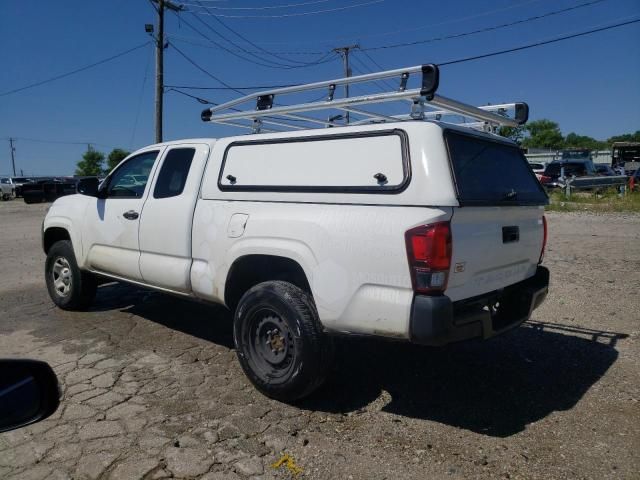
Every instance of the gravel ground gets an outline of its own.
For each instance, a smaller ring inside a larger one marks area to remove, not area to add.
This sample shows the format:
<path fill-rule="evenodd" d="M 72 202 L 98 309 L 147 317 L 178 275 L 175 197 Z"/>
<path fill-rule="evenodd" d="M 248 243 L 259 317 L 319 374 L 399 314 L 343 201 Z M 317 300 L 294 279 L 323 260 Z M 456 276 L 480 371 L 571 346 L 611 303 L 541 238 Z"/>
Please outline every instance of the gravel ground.
<path fill-rule="evenodd" d="M 47 296 L 42 277 L 44 257 L 40 249 L 40 225 L 47 206 L 0 202 L 0 312 L 0 355 L 45 359 L 53 365 L 65 391 L 60 409 L 50 418 L 32 426 L 0 435 L 0 479 L 132 479 L 191 478 L 214 479 L 276 478 L 347 479 L 503 478 L 640 478 L 640 215 L 548 214 L 550 237 L 545 263 L 553 272 L 549 298 L 528 323 L 506 335 L 484 342 L 469 342 L 439 349 L 423 348 L 406 344 L 362 339 L 340 340 L 337 359 L 329 383 L 311 398 L 293 407 L 264 398 L 249 385 L 234 356 L 230 315 L 224 310 L 116 284 L 102 285 L 94 308 L 88 313 L 69 313 L 54 308 Z M 287 454 L 277 469 L 272 465 Z"/>

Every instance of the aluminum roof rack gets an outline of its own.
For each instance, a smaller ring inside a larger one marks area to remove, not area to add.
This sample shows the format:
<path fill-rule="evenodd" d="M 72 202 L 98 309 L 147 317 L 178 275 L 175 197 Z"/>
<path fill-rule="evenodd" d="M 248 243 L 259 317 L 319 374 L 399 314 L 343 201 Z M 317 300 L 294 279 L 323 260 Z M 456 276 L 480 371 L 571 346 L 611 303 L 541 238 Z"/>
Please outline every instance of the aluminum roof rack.
<path fill-rule="evenodd" d="M 476 107 L 436 94 L 439 84 L 439 68 L 433 64 L 417 66 L 269 90 L 251 94 L 204 110 L 201 115 L 202 121 L 248 128 L 255 133 L 283 131 L 270 126 L 282 127 L 286 130 L 299 130 L 311 128 L 342 126 L 343 113 L 348 112 L 365 118 L 349 124 L 356 124 L 418 120 L 440 119 L 445 116 L 456 115 L 464 118 L 467 126 L 492 130 L 500 126 L 518 127 L 528 120 L 528 105 L 523 102 Z M 394 78 L 398 80 L 398 88 L 394 90 L 345 98 L 334 98 L 337 86 L 370 83 Z M 276 96 L 280 100 L 288 95 L 313 93 L 326 92 L 321 99 L 286 105 L 276 105 Z M 404 105 L 409 105 L 409 113 L 401 115 L 373 111 L 367 108 L 376 105 L 388 105 L 392 102 L 399 102 Z M 412 73 L 419 77 L 420 85 L 415 88 L 408 88 L 408 82 Z M 313 116 L 308 112 L 324 112 L 324 119 Z M 466 119 L 472 120 L 471 124 L 466 123 Z M 251 109 L 246 106 L 250 101 Z M 270 125 L 268 129 L 262 125 Z M 237 108 L 244 105 L 245 109 Z"/>

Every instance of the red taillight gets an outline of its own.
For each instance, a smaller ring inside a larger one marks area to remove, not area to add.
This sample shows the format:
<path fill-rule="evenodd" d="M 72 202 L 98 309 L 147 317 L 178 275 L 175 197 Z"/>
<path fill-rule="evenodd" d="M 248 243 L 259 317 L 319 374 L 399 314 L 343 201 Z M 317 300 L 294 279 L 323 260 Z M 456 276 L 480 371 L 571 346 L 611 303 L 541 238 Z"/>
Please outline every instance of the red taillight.
<path fill-rule="evenodd" d="M 405 233 L 406 246 L 414 292 L 431 294 L 444 292 L 446 286 L 451 262 L 452 250 L 451 231 L 448 221 L 416 227 Z"/>
<path fill-rule="evenodd" d="M 547 242 L 547 238 L 548 232 L 546 217 L 543 215 L 542 219 L 543 227 L 543 240 L 540 257 L 539 258 L 539 264 L 542 263 L 544 255 Z"/>
<path fill-rule="evenodd" d="M 542 183 L 549 183 L 552 179 L 552 177 L 544 175 L 540 175 L 539 180 Z"/>

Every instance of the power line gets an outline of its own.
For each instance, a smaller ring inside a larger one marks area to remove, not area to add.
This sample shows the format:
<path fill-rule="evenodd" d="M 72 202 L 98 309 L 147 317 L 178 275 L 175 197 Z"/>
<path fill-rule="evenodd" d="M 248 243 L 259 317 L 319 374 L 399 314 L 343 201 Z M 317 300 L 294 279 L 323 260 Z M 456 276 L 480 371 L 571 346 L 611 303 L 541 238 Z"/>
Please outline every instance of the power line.
<path fill-rule="evenodd" d="M 182 35 L 169 34 L 166 36 L 182 43 L 205 48 L 214 49 L 222 48 L 212 40 L 204 36 L 203 38 L 207 39 L 207 43 L 196 38 Z M 329 62 L 334 59 L 329 60 L 325 59 L 333 52 L 325 51 L 279 51 L 271 53 L 287 55 L 321 55 L 322 57 L 317 60 L 310 62 L 302 66 L 313 66 Z M 243 52 L 256 54 L 260 54 L 263 52 L 243 49 L 223 48 L 226 52 L 233 54 L 241 53 Z M 248 62 L 260 65 L 260 63 L 255 61 L 238 55 L 234 55 Z M 298 68 L 298 66 L 293 65 L 292 68 Z M 271 67 L 274 65 L 265 65 Z"/>
<path fill-rule="evenodd" d="M 403 47 L 435 42 L 464 37 L 501 29 L 534 21 L 594 5 L 607 0 L 593 0 L 588 2 L 561 9 L 552 11 L 542 14 L 501 24 L 455 34 L 414 41 L 395 44 L 361 48 L 360 51 L 377 64 L 366 52 L 368 51 Z M 493 10 L 465 18 L 473 18 L 495 12 L 517 7 L 525 4 L 537 2 L 541 0 L 530 0 L 530 1 L 500 9 Z M 278 52 L 284 54 L 320 54 L 323 52 Z M 243 49 L 244 53 L 261 53 L 259 52 L 253 52 Z M 218 22 L 222 21 L 215 17 Z M 264 53 L 267 50 L 262 49 Z M 443 23 L 451 23 L 449 22 L 440 22 Z M 290 61 L 295 60 L 286 59 Z"/>
<path fill-rule="evenodd" d="M 275 67 L 290 67 L 290 64 L 284 64 L 267 59 L 261 57 L 245 49 L 230 39 L 219 32 L 201 18 L 192 12 L 189 12 L 208 29 L 216 35 L 229 43 L 237 48 L 244 53 L 258 60 L 263 62 L 267 62 L 271 64 Z M 214 16 L 211 17 L 217 21 L 223 23 Z M 225 24 L 222 25 L 228 28 Z"/>
<path fill-rule="evenodd" d="M 304 65 L 280 66 L 272 64 L 268 64 L 261 61 L 256 61 L 239 54 L 228 48 L 224 45 L 214 40 L 185 19 L 185 18 L 179 16 L 177 17 L 195 32 L 212 44 L 219 48 L 224 50 L 232 55 L 250 63 L 270 68 L 283 69 L 288 69 L 303 68 L 318 65 L 332 61 L 334 58 L 325 58 L 330 56 L 332 52 L 327 53 L 324 57 L 308 64 Z M 211 26 L 194 14 L 195 18 L 215 33 L 220 36 L 220 34 L 214 30 Z"/>
<path fill-rule="evenodd" d="M 116 59 L 141 48 L 151 43 L 147 41 L 139 45 L 109 57 L 96 62 L 62 74 L 37 82 L 5 92 L 0 93 L 0 96 L 5 96 L 48 83 L 58 80 L 89 69 Z"/>
<path fill-rule="evenodd" d="M 484 33 L 534 21 L 572 11 L 578 9 L 588 7 L 605 1 L 607 0 L 593 0 L 581 4 L 566 8 L 553 11 L 519 20 L 483 28 L 471 31 L 437 37 L 409 42 L 363 48 L 362 51 L 367 51 L 387 49 L 397 48 L 417 45 L 464 37 L 481 33 Z"/>
<path fill-rule="evenodd" d="M 195 96 L 185 92 L 183 92 L 175 88 L 171 87 L 172 88 L 168 88 L 165 92 L 167 93 L 172 91 L 191 98 L 197 100 L 199 103 L 213 105 L 219 105 L 219 104 L 202 98 L 197 96 Z"/>
<path fill-rule="evenodd" d="M 390 31 L 373 34 L 363 35 L 359 35 L 356 37 L 360 40 L 365 38 L 369 38 L 393 35 L 395 34 L 416 31 L 425 29 L 454 23 L 458 23 L 477 18 L 517 8 L 534 3 L 537 3 L 543 0 L 528 0 L 523 2 L 509 5 L 505 7 L 498 8 L 462 17 L 458 17 L 451 19 L 438 22 L 405 29 L 401 29 Z M 343 40 L 354 37 L 339 37 L 334 40 Z M 306 44 L 316 42 L 299 42 Z"/>
<path fill-rule="evenodd" d="M 381 3 L 386 0 L 372 0 L 366 2 L 327 9 L 307 12 L 299 12 L 286 14 L 270 15 L 237 15 L 215 14 L 216 17 L 231 18 L 238 18 L 242 19 L 251 18 L 281 18 L 305 16 L 328 13 L 339 11 Z M 214 14 L 198 11 L 197 13 L 204 15 L 214 15 Z"/>
<path fill-rule="evenodd" d="M 264 10 L 286 8 L 304 6 L 330 2 L 332 0 L 314 0 L 312 1 L 290 4 L 279 5 L 252 7 L 222 7 L 212 6 L 208 8 L 218 10 Z M 182 5 L 194 5 L 189 3 L 185 3 Z"/>
<path fill-rule="evenodd" d="M 380 70 L 385 70 L 385 68 L 378 63 L 373 57 L 369 55 L 366 51 L 360 50 L 362 54 L 364 54 L 376 67 L 382 69 Z"/>
<path fill-rule="evenodd" d="M 334 43 L 338 41 L 346 40 L 355 38 L 360 39 L 392 35 L 398 33 L 421 30 L 427 28 L 449 24 L 463 22 L 472 19 L 492 14 L 517 8 L 534 3 L 540 2 L 544 0 L 527 0 L 520 3 L 509 5 L 505 7 L 494 9 L 463 17 L 457 16 L 454 18 L 431 24 L 426 24 L 416 27 L 365 35 L 358 34 L 349 36 L 333 37 L 329 40 L 303 41 L 291 41 L 271 42 L 265 41 L 260 43 L 266 45 L 325 45 Z M 198 0 L 202 2 L 215 2 L 224 0 Z"/>
<path fill-rule="evenodd" d="M 172 34 L 168 34 L 167 37 L 179 40 L 180 41 L 194 45 L 208 48 L 212 48 L 211 46 L 202 42 L 197 38 L 188 36 Z M 270 51 L 271 54 L 290 55 L 326 55 L 327 51 Z M 249 51 L 247 52 L 256 53 L 261 53 L 261 51 Z M 246 51 L 244 50 L 238 50 L 238 52 Z"/>
<path fill-rule="evenodd" d="M 217 77 L 209 72 L 205 69 L 199 65 L 173 44 L 170 44 L 176 52 L 177 52 L 186 60 L 199 70 L 204 73 L 208 76 L 229 89 L 236 92 L 236 93 L 243 94 L 243 92 L 233 87 Z"/>
<path fill-rule="evenodd" d="M 129 146 L 130 150 L 132 148 L 136 133 L 137 129 L 142 102 L 144 90 L 148 74 L 149 65 L 150 65 L 151 56 L 148 56 L 147 62 L 145 67 L 142 85 L 141 85 L 135 119 L 130 141 Z"/>
<path fill-rule="evenodd" d="M 175 88 L 191 90 L 264 90 L 280 88 L 285 88 L 300 85 L 298 84 L 284 84 L 280 85 L 253 86 L 235 86 L 231 88 L 229 87 L 213 87 L 195 86 L 173 85 L 165 85 L 165 87 L 170 88 Z"/>
<path fill-rule="evenodd" d="M 248 43 L 262 52 L 274 57 L 275 58 L 286 61 L 291 63 L 306 64 L 313 63 L 311 62 L 301 62 L 296 60 L 292 60 L 281 56 L 275 53 L 269 51 L 256 44 L 235 30 L 230 27 L 216 16 L 212 16 L 213 19 L 238 37 Z M 209 11 L 209 7 L 203 7 L 208 11 Z M 231 43 L 241 48 L 242 48 L 233 42 Z M 202 5 L 202 3 L 198 0 L 198 4 Z M 243 49 L 247 53 L 251 53 L 247 50 Z"/>
<path fill-rule="evenodd" d="M 373 70 L 366 65 L 358 58 L 354 55 L 351 59 L 353 60 L 355 64 L 352 68 L 359 74 L 373 73 Z M 396 87 L 392 86 L 387 80 L 375 80 L 373 83 L 377 86 L 380 91 L 386 91 L 390 88 L 392 90 L 396 90 Z M 356 66 L 357 65 L 360 65 L 360 67 Z"/>
<path fill-rule="evenodd" d="M 586 31 L 525 45 L 469 57 L 446 61 L 438 64 L 440 66 L 444 66 L 466 62 L 505 54 L 537 47 L 587 35 L 620 27 L 640 22 L 640 18 L 592 29 Z M 256 86 L 232 86 L 224 84 L 225 87 L 180 86 L 176 85 L 167 85 L 167 87 L 175 89 L 218 90 L 231 90 L 244 95 L 240 90 L 267 90 L 275 88 L 283 88 L 298 85 L 296 84 Z M 201 70 L 212 76 L 201 67 L 197 66 Z M 219 81 L 216 76 L 213 78 Z M 195 65 L 195 62 L 191 62 Z"/>
<path fill-rule="evenodd" d="M 249 59 L 237 53 L 216 41 L 198 29 L 190 23 L 183 17 L 176 14 L 177 17 L 183 22 L 191 29 L 212 44 L 218 48 L 223 50 L 234 56 L 253 64 L 267 67 L 272 68 L 279 68 L 271 65 Z M 206 26 L 207 28 L 212 29 L 212 27 L 198 17 L 194 15 L 195 18 Z M 217 34 L 215 30 L 212 31 Z"/>
<path fill-rule="evenodd" d="M 589 30 L 548 40 L 513 48 L 488 53 L 440 63 L 437 65 L 443 66 L 461 63 L 491 57 L 524 50 L 558 42 L 587 35 L 620 27 L 640 22 L 640 18 L 632 20 Z"/>
<path fill-rule="evenodd" d="M 55 140 L 41 139 L 26 137 L 15 137 L 14 135 L 13 140 L 17 140 L 26 142 L 41 143 L 51 144 L 74 145 L 94 145 L 111 148 L 118 148 L 112 145 L 104 144 L 90 141 L 67 141 Z"/>

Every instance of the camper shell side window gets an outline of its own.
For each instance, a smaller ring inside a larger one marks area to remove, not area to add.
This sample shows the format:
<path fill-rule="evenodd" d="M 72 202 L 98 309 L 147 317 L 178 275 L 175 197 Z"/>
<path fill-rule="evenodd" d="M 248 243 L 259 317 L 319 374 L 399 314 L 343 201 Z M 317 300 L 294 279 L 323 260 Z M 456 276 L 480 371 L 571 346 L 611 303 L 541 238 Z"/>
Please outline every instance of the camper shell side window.
<path fill-rule="evenodd" d="M 308 192 L 343 193 L 399 193 L 407 187 L 411 174 L 408 137 L 405 131 L 397 129 L 353 133 L 233 142 L 225 148 L 217 186 L 224 191 Z"/>

